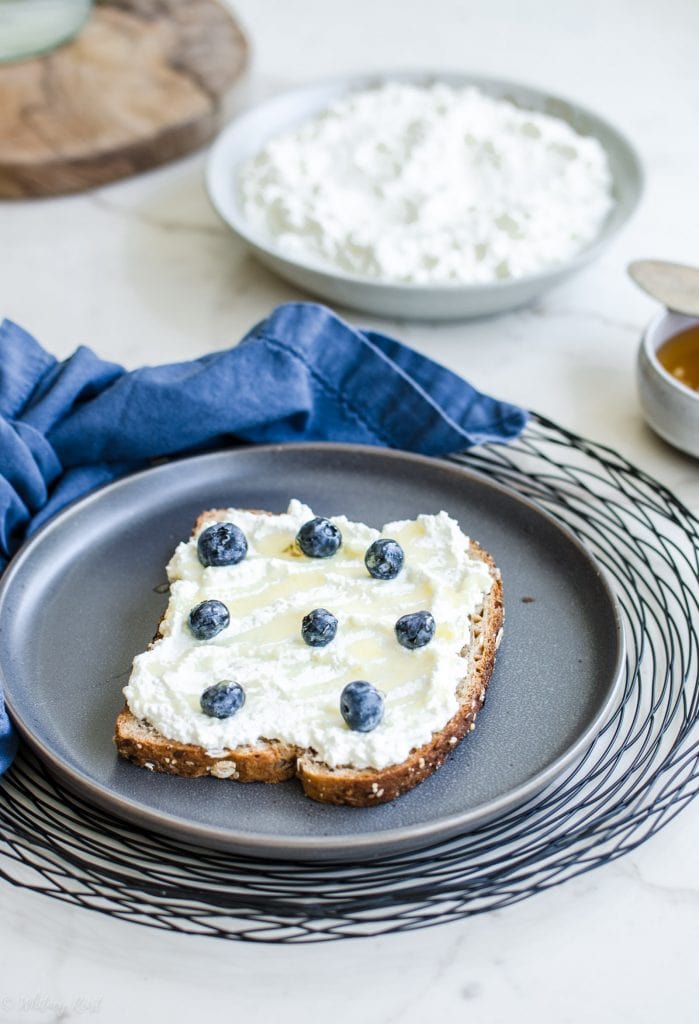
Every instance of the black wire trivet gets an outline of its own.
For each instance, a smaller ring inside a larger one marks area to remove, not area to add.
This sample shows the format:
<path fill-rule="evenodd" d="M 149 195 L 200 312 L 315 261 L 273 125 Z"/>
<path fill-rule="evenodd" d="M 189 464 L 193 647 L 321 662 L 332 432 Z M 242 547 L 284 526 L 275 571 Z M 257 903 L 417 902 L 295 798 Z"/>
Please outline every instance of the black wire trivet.
<path fill-rule="evenodd" d="M 699 774 L 699 607 L 698 520 L 665 488 L 611 450 L 576 436 L 535 415 L 523 436 L 511 445 L 484 447 L 455 458 L 537 502 L 578 535 L 611 575 L 622 607 L 628 648 L 625 687 L 620 707 L 578 765 L 527 804 L 475 832 L 412 854 L 397 855 L 357 866 L 267 862 L 198 848 L 123 823 L 65 790 L 25 748 L 0 783 L 0 876 L 13 884 L 125 920 L 167 930 L 251 941 L 304 942 L 413 930 L 507 906 L 614 859 L 638 846 L 675 816 L 697 793 Z"/>

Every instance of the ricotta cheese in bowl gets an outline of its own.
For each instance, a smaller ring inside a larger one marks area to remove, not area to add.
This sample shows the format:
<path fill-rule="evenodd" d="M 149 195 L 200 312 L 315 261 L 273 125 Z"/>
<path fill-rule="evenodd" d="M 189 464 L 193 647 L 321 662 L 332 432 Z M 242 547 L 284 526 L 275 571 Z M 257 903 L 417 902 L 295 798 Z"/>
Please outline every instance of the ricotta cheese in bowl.
<path fill-rule="evenodd" d="M 237 182 L 241 212 L 251 230 L 288 259 L 379 281 L 421 285 L 486 284 L 529 276 L 566 263 L 598 236 L 613 206 L 612 174 L 604 147 L 595 137 L 579 135 L 566 121 L 548 114 L 522 109 L 507 100 L 488 95 L 476 87 L 437 83 L 426 85 L 397 81 L 347 94 L 292 128 L 275 135 L 239 168 Z"/>

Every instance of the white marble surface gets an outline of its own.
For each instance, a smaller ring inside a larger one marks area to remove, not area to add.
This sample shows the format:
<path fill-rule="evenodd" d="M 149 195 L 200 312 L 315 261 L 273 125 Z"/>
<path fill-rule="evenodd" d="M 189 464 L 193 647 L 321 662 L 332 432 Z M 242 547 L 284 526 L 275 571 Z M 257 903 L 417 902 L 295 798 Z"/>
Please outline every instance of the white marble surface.
<path fill-rule="evenodd" d="M 242 1018 L 251 1024 L 293 1016 L 345 1022 L 415 1022 L 438 1018 L 498 1022 L 690 1022 L 698 1020 L 696 949 L 699 936 L 699 805 L 693 805 L 635 854 L 511 909 L 412 935 L 302 948 L 268 948 L 164 934 L 71 908 L 0 882 L 0 1024 L 77 1020 L 142 1021 Z M 639 146 L 648 170 L 647 196 L 632 224 L 598 263 L 530 309 L 485 322 L 436 326 L 374 321 L 494 393 L 530 406 L 588 436 L 613 446 L 672 488 L 699 512 L 699 462 L 674 452 L 650 432 L 640 419 L 632 372 L 640 331 L 655 307 L 627 281 L 623 267 L 632 258 L 649 255 L 697 263 L 699 218 L 697 196 L 699 77 L 696 68 L 699 8 L 695 0 L 480 0 L 353 0 L 352 4 L 319 0 L 241 0 L 235 5 L 254 41 L 254 63 L 244 99 L 256 99 L 310 77 L 341 71 L 417 66 L 478 70 L 533 82 L 597 108 L 623 127 Z M 231 238 L 209 207 L 202 185 L 202 156 L 83 197 L 0 205 L 0 311 L 22 323 L 60 356 L 82 342 L 127 365 L 185 358 L 232 343 L 275 304 L 300 295 L 254 262 Z"/>

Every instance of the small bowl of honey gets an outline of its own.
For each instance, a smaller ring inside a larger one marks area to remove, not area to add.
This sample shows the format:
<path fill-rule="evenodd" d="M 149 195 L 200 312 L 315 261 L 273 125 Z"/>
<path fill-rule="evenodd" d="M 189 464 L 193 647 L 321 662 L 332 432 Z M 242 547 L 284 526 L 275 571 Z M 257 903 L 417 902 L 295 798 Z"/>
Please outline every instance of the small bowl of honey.
<path fill-rule="evenodd" d="M 651 322 L 645 332 L 639 348 L 637 364 L 637 381 L 641 406 L 645 419 L 657 434 L 675 447 L 695 457 L 699 457 L 699 318 L 687 316 L 663 309 Z"/>

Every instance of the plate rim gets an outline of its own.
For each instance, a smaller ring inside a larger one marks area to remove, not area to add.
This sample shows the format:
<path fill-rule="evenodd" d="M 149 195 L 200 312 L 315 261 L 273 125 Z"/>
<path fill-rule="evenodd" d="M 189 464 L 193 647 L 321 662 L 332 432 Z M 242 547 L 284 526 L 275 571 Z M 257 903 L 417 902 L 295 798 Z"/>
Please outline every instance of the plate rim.
<path fill-rule="evenodd" d="M 618 700 L 624 677 L 626 647 L 620 603 L 602 566 L 573 532 L 537 503 L 478 471 L 446 458 L 426 456 L 404 450 L 338 442 L 313 441 L 242 446 L 180 457 L 125 475 L 71 502 L 45 523 L 15 553 L 0 580 L 0 629 L 7 596 L 27 559 L 40 544 L 72 516 L 114 492 L 131 486 L 134 481 L 169 471 L 173 465 L 194 460 L 198 462 L 224 460 L 252 454 L 311 453 L 320 449 L 346 455 L 377 456 L 439 469 L 459 477 L 470 478 L 520 504 L 543 519 L 571 542 L 595 573 L 609 602 L 616 641 L 616 656 L 606 695 L 590 723 L 565 751 L 529 780 L 499 797 L 461 812 L 429 822 L 358 835 L 284 836 L 248 831 L 241 833 L 199 823 L 134 802 L 114 792 L 108 785 L 97 782 L 83 771 L 68 764 L 28 726 L 9 692 L 2 664 L 0 674 L 7 709 L 19 734 L 38 755 L 71 789 L 122 819 L 196 845 L 277 860 L 328 861 L 366 860 L 417 849 L 471 831 L 525 804 L 574 763 L 605 727 Z"/>

